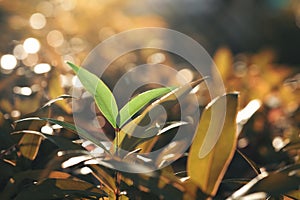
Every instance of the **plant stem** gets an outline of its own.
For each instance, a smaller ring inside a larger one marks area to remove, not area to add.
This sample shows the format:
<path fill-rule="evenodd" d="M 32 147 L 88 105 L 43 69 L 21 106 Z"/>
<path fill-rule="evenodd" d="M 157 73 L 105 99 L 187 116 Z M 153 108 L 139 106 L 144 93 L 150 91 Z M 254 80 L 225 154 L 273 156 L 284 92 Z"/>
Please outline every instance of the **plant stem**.
<path fill-rule="evenodd" d="M 120 190 L 121 176 L 120 172 L 116 171 L 115 172 L 115 179 L 116 189 L 115 194 L 116 200 L 118 200 L 120 195 Z M 117 126 L 115 130 L 116 136 L 116 140 L 115 153 L 117 158 L 119 156 L 119 152 L 117 151 L 119 151 L 118 147 L 119 141 L 119 134 L 120 130 L 118 126 Z"/>

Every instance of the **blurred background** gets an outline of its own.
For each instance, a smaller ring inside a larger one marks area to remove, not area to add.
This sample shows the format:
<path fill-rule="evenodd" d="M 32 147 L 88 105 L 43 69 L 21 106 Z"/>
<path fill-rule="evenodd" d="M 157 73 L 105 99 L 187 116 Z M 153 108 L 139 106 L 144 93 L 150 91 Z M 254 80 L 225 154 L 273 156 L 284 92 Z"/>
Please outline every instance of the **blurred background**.
<path fill-rule="evenodd" d="M 241 98 L 240 105 L 241 109 L 253 100 L 259 101 L 260 108 L 249 121 L 240 135 L 238 145 L 239 149 L 260 165 L 271 169 L 283 163 L 299 162 L 299 152 L 295 151 L 283 152 L 279 150 L 289 142 L 299 143 L 300 111 L 299 107 L 300 99 L 300 50 L 300 2 L 296 0 L 182 0 L 125 0 L 121 1 L 113 0 L 29 0 L 25 1 L 9 0 L 0 0 L 0 60 L 0 131 L 7 131 L 2 125 L 7 121 L 11 122 L 39 108 L 49 100 L 64 94 L 71 94 L 71 89 L 76 88 L 74 75 L 63 61 L 67 60 L 80 65 L 91 50 L 102 41 L 119 32 L 135 28 L 150 27 L 161 27 L 170 28 L 188 35 L 203 45 L 218 66 L 228 92 L 233 91 L 239 91 Z M 117 60 L 103 78 L 108 85 L 112 86 L 120 75 L 133 66 L 145 63 L 159 63 L 174 67 L 189 80 L 197 78 L 192 68 L 188 68 L 188 63 L 167 53 L 156 50 L 129 53 Z M 66 101 L 62 101 L 56 104 L 59 119 L 72 119 L 70 104 Z M 161 74 L 160 79 L 167 78 L 171 85 L 181 83 L 176 78 Z M 53 133 L 53 127 L 41 130 L 46 133 Z M 201 104 L 205 105 L 208 101 L 204 100 Z"/>

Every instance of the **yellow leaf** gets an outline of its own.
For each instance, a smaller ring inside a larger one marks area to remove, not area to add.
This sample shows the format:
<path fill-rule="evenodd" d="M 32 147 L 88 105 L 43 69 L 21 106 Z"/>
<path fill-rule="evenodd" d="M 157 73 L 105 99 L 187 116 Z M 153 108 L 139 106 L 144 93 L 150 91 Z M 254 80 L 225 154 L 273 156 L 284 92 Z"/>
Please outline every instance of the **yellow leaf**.
<path fill-rule="evenodd" d="M 30 160 L 34 160 L 37 155 L 42 139 L 42 136 L 34 134 L 31 134 L 25 133 L 22 137 L 19 143 L 20 149 L 20 151 L 24 157 L 30 159 Z"/>
<path fill-rule="evenodd" d="M 104 170 L 100 167 L 97 165 L 89 165 L 93 172 L 92 174 L 109 190 L 103 189 L 109 194 L 113 194 L 117 189 L 115 182 L 115 179 Z"/>
<path fill-rule="evenodd" d="M 82 190 L 98 193 L 102 193 L 102 190 L 95 187 L 96 186 L 92 184 L 84 181 L 79 180 L 67 179 L 56 179 L 56 187 L 57 187 L 63 190 L 75 190 L 84 191 Z"/>
<path fill-rule="evenodd" d="M 207 106 L 202 115 L 197 129 L 195 138 L 191 146 L 189 154 L 187 166 L 190 179 L 207 194 L 214 196 L 233 156 L 236 145 L 236 119 L 238 100 L 238 93 L 230 93 L 214 100 L 211 104 Z M 222 124 L 222 114 L 224 117 L 224 124 Z M 224 106 L 226 106 L 226 110 L 224 110 Z"/>
<path fill-rule="evenodd" d="M 130 199 L 126 196 L 124 195 L 120 195 L 122 196 L 119 196 L 118 200 L 128 200 Z"/>
<path fill-rule="evenodd" d="M 59 171 L 53 171 L 51 172 L 50 173 L 48 177 L 50 178 L 57 179 L 66 179 L 71 177 L 71 175 L 67 173 Z"/>

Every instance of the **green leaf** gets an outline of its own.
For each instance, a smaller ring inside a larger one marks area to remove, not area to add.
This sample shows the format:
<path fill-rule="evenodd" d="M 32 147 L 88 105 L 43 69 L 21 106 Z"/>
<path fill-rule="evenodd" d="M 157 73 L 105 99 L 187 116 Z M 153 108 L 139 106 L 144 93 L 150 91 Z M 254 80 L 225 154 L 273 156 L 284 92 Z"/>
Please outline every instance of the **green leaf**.
<path fill-rule="evenodd" d="M 96 104 L 101 112 L 113 127 L 115 128 L 117 127 L 116 118 L 117 120 L 118 111 L 118 107 L 115 99 L 112 93 L 105 83 L 95 75 L 91 73 L 85 69 L 81 67 L 79 67 L 69 62 L 66 63 L 74 70 L 82 84 L 89 93 L 94 97 Z"/>
<path fill-rule="evenodd" d="M 125 125 L 118 134 L 114 141 L 114 144 L 122 148 L 128 149 L 128 147 L 132 145 L 130 141 L 130 137 L 135 134 L 136 129 L 138 126 L 142 126 L 145 124 L 149 124 L 149 112 L 152 111 L 154 119 L 159 113 L 154 109 L 156 109 L 160 106 L 164 106 L 167 111 L 169 109 L 177 103 L 178 99 L 183 97 L 187 94 L 195 87 L 205 80 L 205 77 L 204 79 L 200 79 L 190 83 L 188 83 L 166 94 L 159 99 L 154 102 L 150 105 L 137 117 L 136 118 Z"/>
<path fill-rule="evenodd" d="M 141 187 L 145 191 L 152 193 L 161 197 L 160 199 L 172 200 L 176 199 L 191 200 L 201 199 L 205 199 L 208 197 L 200 191 L 196 192 L 190 190 L 190 186 L 181 181 L 179 178 L 174 175 L 173 170 L 172 172 L 168 166 L 151 174 L 143 173 L 144 174 L 132 173 L 122 173 L 122 180 L 128 185 L 132 185 L 140 189 Z"/>
<path fill-rule="evenodd" d="M 285 193 L 299 189 L 300 182 L 300 178 L 299 174 L 300 170 L 300 164 L 294 164 L 281 168 L 274 172 L 269 173 L 268 176 L 259 181 L 258 182 L 258 183 L 251 188 L 249 192 L 250 193 L 257 191 L 262 191 L 275 196 L 277 195 L 281 195 Z"/>
<path fill-rule="evenodd" d="M 138 95 L 131 99 L 120 111 L 119 115 L 120 119 L 120 123 L 119 127 L 121 127 L 135 114 L 151 101 L 156 98 L 160 97 L 171 91 L 176 88 L 158 88 L 150 90 L 149 90 Z"/>
<path fill-rule="evenodd" d="M 202 190 L 209 195 L 213 196 L 215 195 L 229 164 L 233 156 L 236 145 L 236 119 L 238 100 L 238 94 L 232 93 L 220 97 L 213 100 L 211 104 L 206 107 L 201 117 L 196 133 L 195 137 L 190 149 L 187 166 L 188 174 L 193 182 L 197 184 Z M 224 125 L 219 123 L 223 120 L 212 118 L 217 116 L 221 116 L 226 111 Z M 226 110 L 222 110 L 224 109 L 224 105 L 226 106 Z M 217 128 L 221 126 L 221 130 Z"/>

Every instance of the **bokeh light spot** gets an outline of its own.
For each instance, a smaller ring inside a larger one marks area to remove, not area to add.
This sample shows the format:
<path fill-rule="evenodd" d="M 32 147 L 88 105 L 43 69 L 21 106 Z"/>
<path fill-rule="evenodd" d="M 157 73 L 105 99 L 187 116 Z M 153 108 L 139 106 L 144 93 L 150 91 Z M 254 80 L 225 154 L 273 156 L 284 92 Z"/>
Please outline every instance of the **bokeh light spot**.
<path fill-rule="evenodd" d="M 58 47 L 62 45 L 64 41 L 64 37 L 62 33 L 60 31 L 56 30 L 54 30 L 50 31 L 47 35 L 47 41 L 50 46 L 54 47 Z"/>
<path fill-rule="evenodd" d="M 73 52 L 77 53 L 83 51 L 85 49 L 86 45 L 84 41 L 85 40 L 80 39 L 82 38 L 75 37 L 71 39 L 70 42 L 71 47 L 73 51 Z"/>
<path fill-rule="evenodd" d="M 5 54 L 7 55 L 3 55 L 1 58 L 1 67 L 6 70 L 11 70 L 15 68 L 17 64 L 17 62 L 16 57 L 10 54 Z"/>
<path fill-rule="evenodd" d="M 45 27 L 46 23 L 46 19 L 44 15 L 40 13 L 35 13 L 32 15 L 31 16 L 29 20 L 30 26 L 34 29 L 41 29 Z"/>
<path fill-rule="evenodd" d="M 62 2 L 61 0 L 61 5 L 62 9 L 66 10 L 64 11 L 69 11 L 74 9 L 76 6 L 76 2 L 77 4 L 76 0 L 63 0 Z"/>
<path fill-rule="evenodd" d="M 191 82 L 193 79 L 193 74 L 191 70 L 187 69 L 183 69 L 179 71 L 176 76 L 177 81 L 183 84 Z"/>
<path fill-rule="evenodd" d="M 22 59 L 22 63 L 27 66 L 35 66 L 33 65 L 37 64 L 38 60 L 39 60 L 39 56 L 36 54 L 29 54 L 23 61 Z"/>
<path fill-rule="evenodd" d="M 32 91 L 30 87 L 19 87 L 17 86 L 13 88 L 14 93 L 26 96 L 30 96 L 32 93 Z"/>
<path fill-rule="evenodd" d="M 41 74 L 49 72 L 51 70 L 51 66 L 49 64 L 45 63 L 39 63 L 41 64 L 37 64 L 34 68 L 34 72 L 37 74 Z"/>
<path fill-rule="evenodd" d="M 28 55 L 25 50 L 22 44 L 19 44 L 18 46 L 17 44 L 13 50 L 13 54 L 18 60 L 22 60 L 26 58 Z"/>
<path fill-rule="evenodd" d="M 272 142 L 272 144 L 275 150 L 278 151 L 282 148 L 283 148 L 285 144 L 282 138 L 278 136 L 274 138 Z"/>
<path fill-rule="evenodd" d="M 37 10 L 43 14 L 47 17 L 49 17 L 53 15 L 53 4 L 49 3 L 51 2 L 45 1 L 43 1 L 39 3 L 37 7 Z"/>
<path fill-rule="evenodd" d="M 11 115 L 12 118 L 17 118 L 21 116 L 21 115 L 20 111 L 16 110 L 13 110 L 10 115 Z"/>
<path fill-rule="evenodd" d="M 248 146 L 249 142 L 247 138 L 242 138 L 238 140 L 238 147 L 240 148 L 244 148 Z"/>
<path fill-rule="evenodd" d="M 148 60 L 147 60 L 149 64 L 156 64 L 163 63 L 166 59 L 165 55 L 162 53 L 155 53 L 148 57 Z"/>
<path fill-rule="evenodd" d="M 27 53 L 31 53 L 32 54 L 37 53 L 40 49 L 40 43 L 37 39 L 33 38 L 28 38 L 24 41 L 23 45 L 24 49 Z"/>

